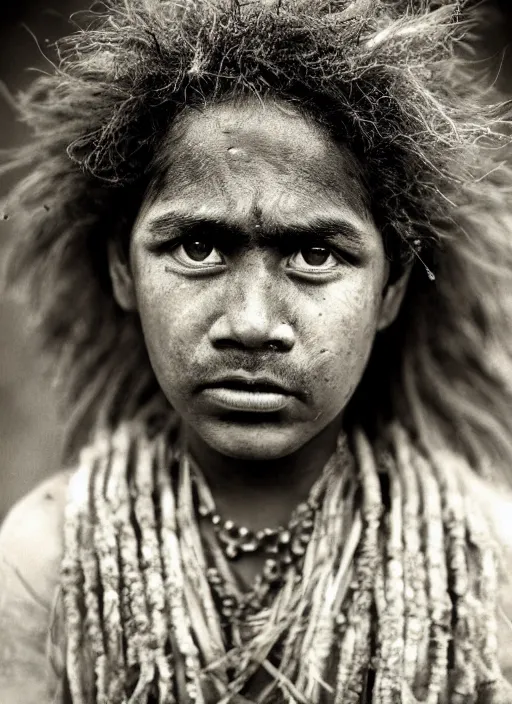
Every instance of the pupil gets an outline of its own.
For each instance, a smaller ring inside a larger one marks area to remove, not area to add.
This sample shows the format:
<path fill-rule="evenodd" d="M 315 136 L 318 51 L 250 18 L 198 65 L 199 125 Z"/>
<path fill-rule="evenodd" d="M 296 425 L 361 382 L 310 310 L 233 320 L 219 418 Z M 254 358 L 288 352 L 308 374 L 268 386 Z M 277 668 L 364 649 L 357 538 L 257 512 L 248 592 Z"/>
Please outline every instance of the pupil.
<path fill-rule="evenodd" d="M 312 266 L 320 266 L 326 262 L 330 254 L 328 250 L 324 248 L 320 247 L 312 247 L 301 251 L 302 255 L 306 263 Z"/>
<path fill-rule="evenodd" d="M 207 242 L 201 241 L 196 241 L 192 242 L 186 243 L 183 246 L 186 253 L 189 258 L 195 261 L 202 261 L 206 259 L 213 250 L 213 246 Z"/>

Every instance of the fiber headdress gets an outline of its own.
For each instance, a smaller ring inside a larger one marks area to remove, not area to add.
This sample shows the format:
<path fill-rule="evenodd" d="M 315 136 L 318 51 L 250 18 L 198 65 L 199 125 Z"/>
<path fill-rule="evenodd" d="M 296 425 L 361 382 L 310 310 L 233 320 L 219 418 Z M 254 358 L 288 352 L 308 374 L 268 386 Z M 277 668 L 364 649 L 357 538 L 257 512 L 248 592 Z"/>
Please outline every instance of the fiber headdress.
<path fill-rule="evenodd" d="M 173 118 L 186 106 L 245 92 L 276 94 L 297 102 L 328 126 L 335 137 L 347 143 L 360 161 L 376 221 L 394 261 L 415 261 L 406 303 L 395 326 L 379 338 L 364 380 L 351 406 L 366 425 L 395 417 L 426 440 L 433 433 L 465 453 L 477 468 L 488 456 L 507 462 L 512 455 L 511 393 L 497 369 L 509 370 L 503 291 L 512 279 L 511 169 L 500 161 L 504 108 L 495 105 L 467 61 L 466 37 L 477 25 L 478 15 L 463 2 L 343 0 L 222 1 L 108 0 L 85 28 L 58 43 L 59 59 L 54 74 L 38 78 L 20 100 L 20 114 L 33 133 L 32 141 L 13 155 L 10 166 L 28 166 L 31 172 L 13 191 L 7 211 L 14 221 L 10 276 L 28 285 L 39 314 L 41 334 L 64 390 L 70 441 L 96 424 L 110 425 L 131 417 L 153 396 L 165 408 L 146 355 L 137 316 L 124 314 L 113 301 L 106 265 L 106 243 L 109 236 L 129 236 L 130 227 L 150 178 L 158 174 L 157 151 Z"/>

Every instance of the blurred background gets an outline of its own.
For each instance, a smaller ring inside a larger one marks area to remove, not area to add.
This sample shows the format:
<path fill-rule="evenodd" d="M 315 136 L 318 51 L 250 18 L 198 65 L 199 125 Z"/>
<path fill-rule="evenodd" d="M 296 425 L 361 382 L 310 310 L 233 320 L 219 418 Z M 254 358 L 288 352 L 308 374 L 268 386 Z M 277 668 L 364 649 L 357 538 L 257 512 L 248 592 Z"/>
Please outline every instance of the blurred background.
<path fill-rule="evenodd" d="M 21 305 L 3 294 L 0 300 L 0 521 L 12 504 L 46 476 L 58 470 L 61 445 L 61 438 L 54 394 L 49 380 L 44 378 L 35 343 L 28 332 L 28 311 Z M 18 123 L 8 94 L 14 95 L 31 81 L 37 71 L 52 70 L 46 55 L 53 56 L 51 45 L 57 38 L 73 31 L 72 13 L 85 9 L 91 4 L 91 0 L 2 0 L 0 12 L 0 85 L 5 89 L 0 92 L 0 150 L 22 143 L 25 138 L 23 126 Z M 505 92 L 512 96 L 512 47 L 506 48 L 512 41 L 512 0 L 489 0 L 488 5 L 492 11 L 481 30 L 482 39 L 477 49 L 489 62 L 490 74 Z M 0 223 L 0 266 L 6 237 L 15 235 L 8 223 Z M 6 194 L 13 179 L 11 175 L 0 177 L 0 213 L 2 197 Z"/>
<path fill-rule="evenodd" d="M 0 300 L 0 521 L 9 507 L 43 478 L 58 469 L 61 443 L 55 400 L 49 380 L 44 378 L 35 343 L 28 331 L 28 312 L 24 307 L 2 293 Z M 23 126 L 18 123 L 7 93 L 15 94 L 33 80 L 36 71 L 46 71 L 52 68 L 43 54 L 57 38 L 71 32 L 70 14 L 91 4 L 86 0 L 3 0 L 0 5 L 0 86 L 5 87 L 0 93 L 0 149 L 5 149 L 23 142 L 25 135 Z M 1 267 L 6 237 L 16 236 L 9 224 L 0 222 L 0 263 Z M 0 177 L 0 212 L 2 198 L 6 193 L 15 175 Z"/>

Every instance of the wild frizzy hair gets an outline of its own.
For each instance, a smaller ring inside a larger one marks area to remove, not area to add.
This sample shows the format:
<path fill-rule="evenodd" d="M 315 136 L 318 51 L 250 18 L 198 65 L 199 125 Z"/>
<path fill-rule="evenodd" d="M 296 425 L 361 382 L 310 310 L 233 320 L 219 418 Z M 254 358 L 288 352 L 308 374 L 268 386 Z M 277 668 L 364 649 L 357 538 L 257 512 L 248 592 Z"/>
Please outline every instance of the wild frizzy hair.
<path fill-rule="evenodd" d="M 360 165 L 376 222 L 395 263 L 414 262 L 404 308 L 393 327 L 379 335 L 366 373 L 350 407 L 357 422 L 374 429 L 393 417 L 426 442 L 433 436 L 461 451 L 478 470 L 490 459 L 498 467 L 509 467 L 512 454 L 510 347 L 506 332 L 507 302 L 503 294 L 512 279 L 511 170 L 497 149 L 506 143 L 506 107 L 492 101 L 485 82 L 472 73 L 464 59 L 465 35 L 478 26 L 478 11 L 468 2 L 441 3 L 369 0 L 285 0 L 274 2 L 130 0 L 108 1 L 75 34 L 58 42 L 55 72 L 38 78 L 18 99 L 19 111 L 33 138 L 12 153 L 6 168 L 27 167 L 30 173 L 16 184 L 6 206 L 13 223 L 9 278 L 28 287 L 38 316 L 41 339 L 61 384 L 70 450 L 78 449 L 94 426 L 113 426 L 133 416 L 150 397 L 167 414 L 168 408 L 149 365 L 137 316 L 122 312 L 113 299 L 107 268 L 106 244 L 110 237 L 128 237 L 133 219 L 158 165 L 156 155 L 172 121 L 186 108 L 243 94 L 274 95 L 294 103 L 327 126 L 334 136 L 349 145 Z"/>

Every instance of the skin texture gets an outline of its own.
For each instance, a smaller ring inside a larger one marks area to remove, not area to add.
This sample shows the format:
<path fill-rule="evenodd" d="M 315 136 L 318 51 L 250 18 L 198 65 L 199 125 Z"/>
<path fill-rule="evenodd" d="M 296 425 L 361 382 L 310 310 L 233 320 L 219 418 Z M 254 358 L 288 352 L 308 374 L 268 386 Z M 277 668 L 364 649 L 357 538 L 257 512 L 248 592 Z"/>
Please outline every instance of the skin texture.
<path fill-rule="evenodd" d="M 309 476 L 302 489 L 306 492 L 333 449 L 345 408 L 363 374 L 376 333 L 394 319 L 403 296 L 406 276 L 387 286 L 389 268 L 380 234 L 372 219 L 354 159 L 346 147 L 337 145 L 324 129 L 283 101 L 243 101 L 210 105 L 200 111 L 189 109 L 172 128 L 158 159 L 158 174 L 132 230 L 128 259 L 114 242 L 110 249 L 110 265 L 115 294 L 122 308 L 138 311 L 153 368 L 164 393 L 185 422 L 198 460 L 218 478 L 228 468 L 251 465 L 253 478 L 271 470 L 273 481 L 285 483 L 290 471 Z M 236 373 L 272 377 L 291 391 L 284 408 L 272 413 L 235 413 L 218 406 L 200 390 L 200 385 Z M 329 231 L 334 240 L 326 244 L 317 223 L 328 218 L 334 222 Z M 210 219 L 216 226 L 207 223 L 190 230 L 191 221 Z M 188 245 L 175 239 L 190 234 Z"/>

